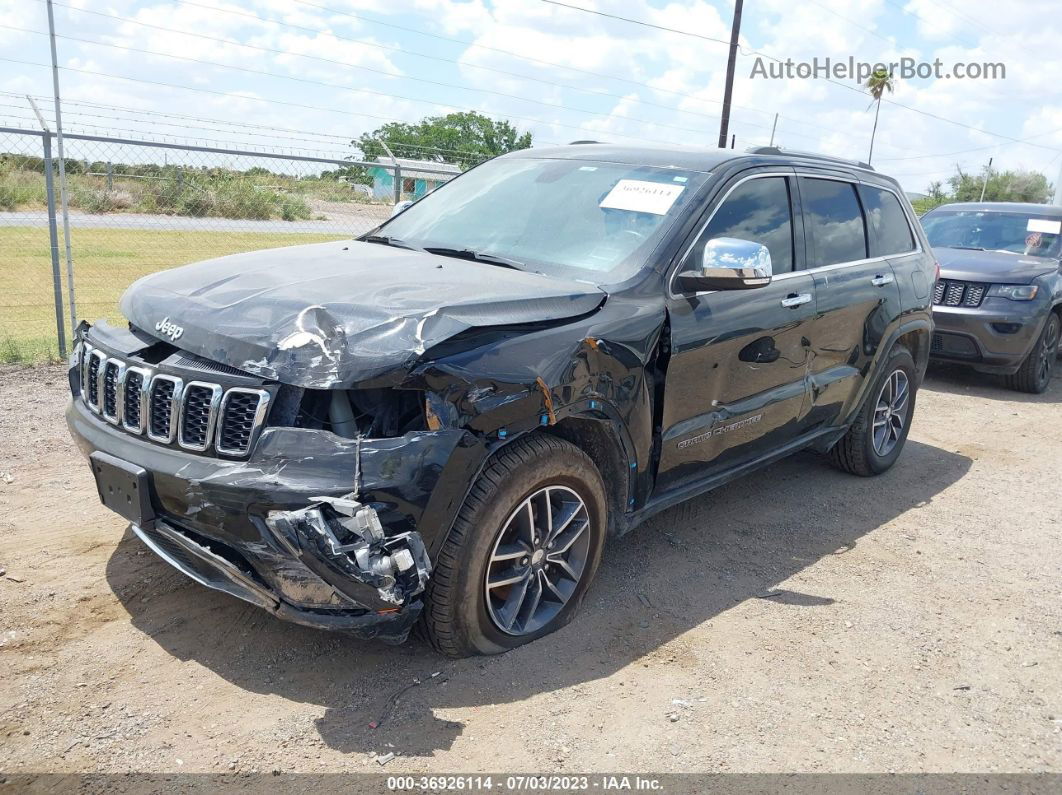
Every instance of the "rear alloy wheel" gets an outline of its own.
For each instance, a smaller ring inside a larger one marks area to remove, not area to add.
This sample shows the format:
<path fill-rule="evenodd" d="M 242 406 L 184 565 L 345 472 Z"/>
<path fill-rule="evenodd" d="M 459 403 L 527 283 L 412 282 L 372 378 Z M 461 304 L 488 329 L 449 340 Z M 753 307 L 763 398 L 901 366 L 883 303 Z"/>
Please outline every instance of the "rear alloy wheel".
<path fill-rule="evenodd" d="M 871 386 L 868 395 L 846 434 L 829 450 L 828 459 L 837 467 L 847 472 L 862 476 L 871 476 L 885 472 L 895 463 L 905 444 L 913 416 L 917 391 L 915 363 L 909 351 L 901 345 L 896 345 L 881 365 L 877 379 Z"/>
<path fill-rule="evenodd" d="M 600 561 L 608 519 L 606 490 L 594 462 L 575 445 L 547 434 L 533 434 L 513 442 L 495 454 L 476 481 L 435 559 L 422 619 L 423 630 L 437 651 L 454 657 L 500 653 L 553 632 L 571 621 L 589 586 Z"/>
<path fill-rule="evenodd" d="M 883 457 L 888 456 L 903 437 L 906 429 L 910 403 L 910 382 L 904 369 L 897 369 L 892 372 L 879 392 L 875 407 L 872 432 L 874 448 L 878 455 Z"/>
<path fill-rule="evenodd" d="M 1049 316 L 1039 338 L 1017 372 L 1004 378 L 1008 387 L 1020 391 L 1035 394 L 1043 393 L 1049 386 L 1058 354 L 1060 339 L 1060 322 L 1059 315 L 1052 312 Z"/>

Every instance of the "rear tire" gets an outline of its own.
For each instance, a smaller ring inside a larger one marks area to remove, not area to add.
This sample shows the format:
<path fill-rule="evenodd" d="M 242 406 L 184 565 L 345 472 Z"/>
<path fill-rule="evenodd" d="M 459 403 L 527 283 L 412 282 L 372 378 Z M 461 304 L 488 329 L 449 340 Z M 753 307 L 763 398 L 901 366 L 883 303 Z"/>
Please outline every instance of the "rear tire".
<path fill-rule="evenodd" d="M 428 588 L 421 629 L 438 652 L 454 657 L 501 653 L 548 634 L 567 624 L 574 616 L 599 565 L 608 521 L 606 492 L 600 475 L 590 457 L 570 443 L 544 433 L 521 438 L 499 452 L 475 482 L 436 560 Z M 550 545 L 550 528 L 557 532 Z"/>
<path fill-rule="evenodd" d="M 888 470 L 899 457 L 907 438 L 914 412 L 917 388 L 916 366 L 910 352 L 901 345 L 896 345 L 890 352 L 871 388 L 855 420 L 845 435 L 829 450 L 828 457 L 833 465 L 846 472 L 864 477 L 880 474 Z"/>
<path fill-rule="evenodd" d="M 1049 387 L 1059 349 L 1060 329 L 1062 325 L 1058 314 L 1052 312 L 1032 349 L 1016 373 L 1005 376 L 1005 383 L 1010 389 L 1033 394 L 1041 394 Z"/>

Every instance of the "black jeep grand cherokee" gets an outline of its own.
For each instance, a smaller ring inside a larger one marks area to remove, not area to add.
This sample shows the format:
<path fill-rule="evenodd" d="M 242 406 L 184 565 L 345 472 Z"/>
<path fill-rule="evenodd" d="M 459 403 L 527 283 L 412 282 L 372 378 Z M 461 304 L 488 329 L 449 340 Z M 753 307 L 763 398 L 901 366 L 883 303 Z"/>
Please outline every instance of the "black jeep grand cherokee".
<path fill-rule="evenodd" d="M 513 153 L 473 168 L 360 239 L 236 255 L 156 274 L 133 284 L 121 302 L 130 327 L 81 326 L 68 424 L 91 463 L 102 501 L 127 519 L 143 542 L 188 576 L 300 623 L 400 642 L 419 618 L 436 648 L 449 655 L 502 652 L 567 624 L 595 574 L 605 542 L 662 510 L 803 448 L 818 449 L 845 471 L 867 476 L 888 470 L 902 451 L 929 353 L 934 260 L 897 183 L 856 163 L 778 151 L 657 150 L 581 145 Z"/>

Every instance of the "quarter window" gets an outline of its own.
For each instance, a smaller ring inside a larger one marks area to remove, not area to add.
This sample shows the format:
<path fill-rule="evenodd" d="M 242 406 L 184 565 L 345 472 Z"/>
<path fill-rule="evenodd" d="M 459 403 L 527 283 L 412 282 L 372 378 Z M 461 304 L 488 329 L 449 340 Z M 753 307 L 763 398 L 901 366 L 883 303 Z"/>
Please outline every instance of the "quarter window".
<path fill-rule="evenodd" d="M 898 199 L 892 192 L 861 184 L 859 191 L 863 204 L 868 228 L 870 232 L 870 255 L 876 257 L 880 256 L 885 257 L 908 253 L 915 249 L 914 238 L 906 215 Z"/>
<path fill-rule="evenodd" d="M 867 241 L 863 215 L 853 184 L 834 180 L 814 179 L 803 179 L 801 191 L 807 228 L 814 241 L 817 254 L 813 267 L 817 267 L 860 260 L 867 258 Z"/>
<path fill-rule="evenodd" d="M 709 240 L 722 237 L 736 238 L 759 243 L 767 247 L 770 252 L 774 274 L 793 271 L 793 230 L 788 180 L 783 177 L 763 177 L 753 179 L 740 185 L 723 201 L 706 227 L 692 253 L 698 260 L 702 255 L 704 244 Z"/>

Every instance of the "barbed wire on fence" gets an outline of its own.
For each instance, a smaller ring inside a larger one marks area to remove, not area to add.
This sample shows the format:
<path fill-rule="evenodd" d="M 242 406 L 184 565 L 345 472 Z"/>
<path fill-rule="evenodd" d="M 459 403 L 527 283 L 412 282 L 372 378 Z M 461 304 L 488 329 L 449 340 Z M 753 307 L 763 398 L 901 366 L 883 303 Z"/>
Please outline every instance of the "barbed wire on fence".
<path fill-rule="evenodd" d="M 398 147 L 397 160 L 364 161 L 353 148 L 349 157 L 320 157 L 66 132 L 64 136 L 78 319 L 104 318 L 121 323 L 117 302 L 123 289 L 139 277 L 166 268 L 257 249 L 352 238 L 373 229 L 390 216 L 394 202 L 423 195 L 459 171 L 421 146 Z M 8 273 L 8 288 L 0 299 L 0 361 L 36 360 L 65 355 L 71 329 L 65 327 L 63 299 L 71 287 L 58 263 L 56 187 L 47 185 L 57 166 L 50 152 L 54 133 L 0 126 L 0 254 Z M 425 157 L 408 158 L 416 150 Z"/>

